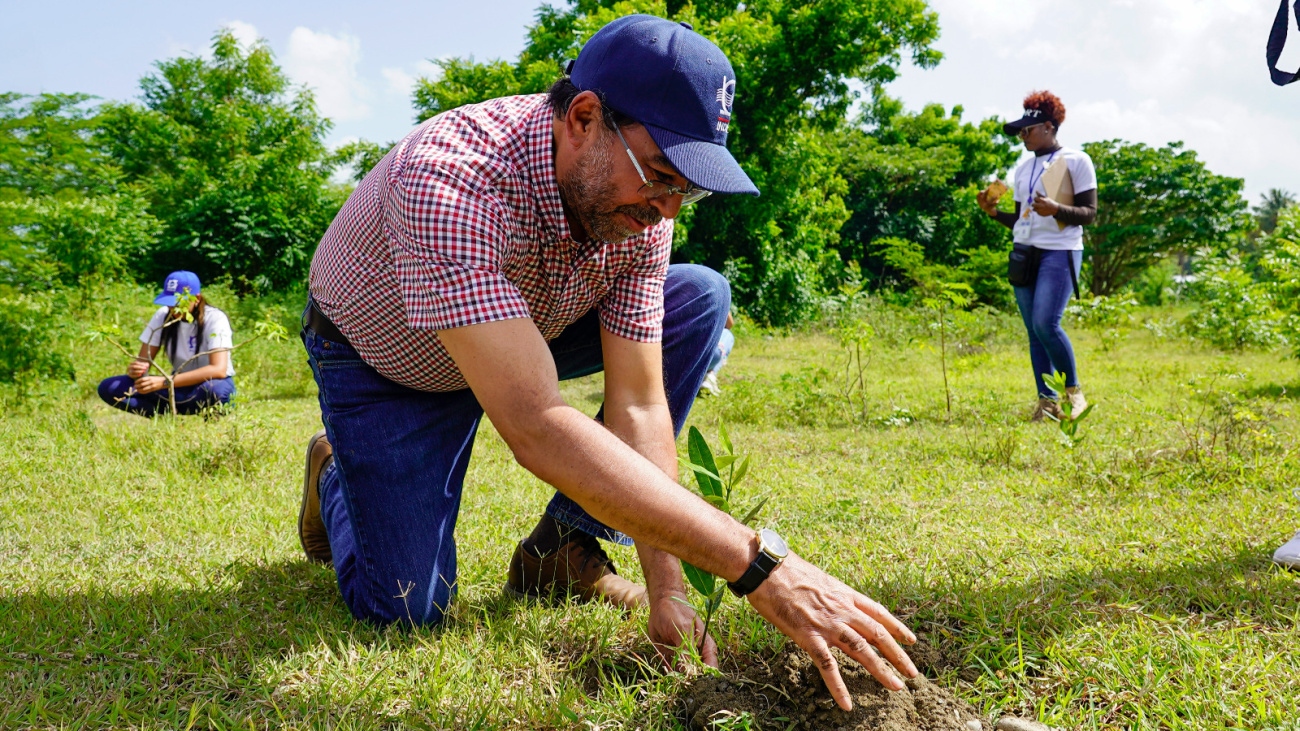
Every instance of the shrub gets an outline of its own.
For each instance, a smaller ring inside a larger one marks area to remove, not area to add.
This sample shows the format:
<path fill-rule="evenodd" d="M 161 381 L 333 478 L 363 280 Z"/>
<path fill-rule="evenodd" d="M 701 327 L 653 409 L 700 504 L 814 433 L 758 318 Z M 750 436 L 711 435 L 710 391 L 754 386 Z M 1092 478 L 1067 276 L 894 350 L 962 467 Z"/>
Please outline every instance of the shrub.
<path fill-rule="evenodd" d="M 1239 267 L 1235 258 L 1214 259 L 1202 269 L 1201 277 L 1190 289 L 1191 295 L 1199 303 L 1198 308 L 1185 318 L 1182 324 L 1187 333 L 1216 347 L 1228 350 L 1238 350 L 1248 347 L 1270 347 L 1286 342 L 1282 330 L 1284 316 L 1275 306 L 1270 285 L 1256 283 Z"/>
<path fill-rule="evenodd" d="M 18 295 L 11 297 L 0 296 L 0 382 L 23 383 L 28 376 L 72 379 L 75 375 L 73 367 L 65 355 L 58 350 L 55 336 L 58 326 L 53 316 L 53 309 L 48 301 L 41 301 L 29 295 Z"/>

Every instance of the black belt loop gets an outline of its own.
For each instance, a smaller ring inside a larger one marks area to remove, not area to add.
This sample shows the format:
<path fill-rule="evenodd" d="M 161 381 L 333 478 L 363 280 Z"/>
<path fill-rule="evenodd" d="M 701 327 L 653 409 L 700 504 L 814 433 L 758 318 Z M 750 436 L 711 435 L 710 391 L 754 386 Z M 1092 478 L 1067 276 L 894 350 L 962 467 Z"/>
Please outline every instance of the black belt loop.
<path fill-rule="evenodd" d="M 309 299 L 309 305 L 307 315 L 307 327 L 324 339 L 339 343 L 350 345 L 347 339 L 337 327 L 318 308 L 314 299 Z"/>

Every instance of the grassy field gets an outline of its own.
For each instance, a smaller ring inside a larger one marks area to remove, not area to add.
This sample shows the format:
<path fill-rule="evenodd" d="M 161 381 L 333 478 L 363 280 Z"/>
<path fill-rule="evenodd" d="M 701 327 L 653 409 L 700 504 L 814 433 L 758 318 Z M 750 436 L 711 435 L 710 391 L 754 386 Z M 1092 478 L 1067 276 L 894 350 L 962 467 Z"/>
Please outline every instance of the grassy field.
<path fill-rule="evenodd" d="M 1098 408 L 1082 427 L 1087 439 L 1071 451 L 1050 425 L 1026 423 L 1033 384 L 1015 321 L 995 318 L 950 361 L 951 414 L 930 333 L 912 315 L 878 309 L 868 313 L 879 333 L 868 363 L 866 400 L 846 408 L 841 393 L 843 355 L 831 333 L 775 335 L 744 327 L 722 380 L 724 395 L 699 402 L 691 420 L 712 438 L 724 419 L 739 451 L 753 455 L 748 492 L 773 494 L 767 517 L 799 551 L 892 608 L 945 653 L 952 667 L 939 678 L 991 718 L 1013 712 L 1068 729 L 1300 729 L 1300 575 L 1273 567 L 1267 557 L 1300 526 L 1296 486 L 1300 365 L 1276 353 L 1221 354 L 1138 326 L 1103 352 L 1096 334 L 1075 330 L 1085 387 Z M 79 345 L 76 386 L 41 385 L 27 401 L 10 398 L 0 419 L 0 728 L 182 728 L 672 728 L 681 726 L 680 693 L 690 674 L 666 673 L 650 660 L 642 615 L 628 618 L 596 605 L 528 606 L 500 598 L 509 552 L 542 511 L 551 491 L 516 465 L 490 425 L 480 431 L 459 524 L 460 595 L 445 626 L 436 630 L 378 630 L 353 621 L 338 596 L 332 570 L 303 563 L 295 532 L 303 442 L 319 426 L 314 386 L 297 343 L 255 343 L 235 355 L 241 401 L 226 417 L 146 420 L 110 410 L 94 397 L 95 381 L 124 367 L 106 346 Z M 783 641 L 744 604 L 728 602 L 716 631 L 727 669 L 779 650 Z M 569 402 L 594 413 L 601 392 L 598 378 L 564 384 Z M 150 308 L 116 310 L 102 301 L 83 308 L 86 320 L 117 317 L 131 330 Z M 631 549 L 612 550 L 622 573 L 639 576 Z M 248 302 L 235 311 L 237 325 L 264 312 Z M 278 316 L 293 321 L 288 299 Z"/>

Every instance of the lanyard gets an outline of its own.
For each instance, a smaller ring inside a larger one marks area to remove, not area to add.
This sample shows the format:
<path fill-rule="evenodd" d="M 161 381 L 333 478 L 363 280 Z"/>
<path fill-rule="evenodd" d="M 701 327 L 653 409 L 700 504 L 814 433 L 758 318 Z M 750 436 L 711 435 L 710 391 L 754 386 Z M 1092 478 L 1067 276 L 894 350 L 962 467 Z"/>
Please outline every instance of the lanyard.
<path fill-rule="evenodd" d="M 1024 218 L 1028 218 L 1032 209 L 1034 190 L 1037 184 L 1045 173 L 1046 169 L 1052 162 L 1056 154 L 1061 151 L 1058 149 L 1050 154 L 1048 160 L 1043 166 L 1042 171 L 1037 174 L 1037 179 L 1034 175 L 1034 171 L 1037 170 L 1037 157 L 1035 157 L 1031 171 L 1030 181 L 1025 208 Z"/>

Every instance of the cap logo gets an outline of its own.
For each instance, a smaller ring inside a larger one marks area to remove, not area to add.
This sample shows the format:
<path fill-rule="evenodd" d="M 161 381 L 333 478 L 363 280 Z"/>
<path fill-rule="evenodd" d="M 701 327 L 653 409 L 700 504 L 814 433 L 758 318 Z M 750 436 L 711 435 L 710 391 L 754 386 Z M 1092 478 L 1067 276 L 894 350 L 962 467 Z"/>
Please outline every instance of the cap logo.
<path fill-rule="evenodd" d="M 724 75 L 722 79 L 722 86 L 717 90 L 716 99 L 720 106 L 718 114 L 716 131 L 728 132 L 729 124 L 731 113 L 731 107 L 734 102 L 735 79 L 729 79 Z"/>
<path fill-rule="evenodd" d="M 1024 117 L 1030 117 L 1037 118 L 1040 114 L 1041 110 L 1037 109 L 1024 109 Z"/>
<path fill-rule="evenodd" d="M 166 281 L 165 292 L 173 293 L 177 290 L 179 282 L 175 279 L 170 279 Z"/>

